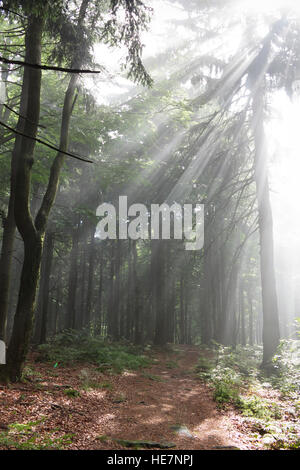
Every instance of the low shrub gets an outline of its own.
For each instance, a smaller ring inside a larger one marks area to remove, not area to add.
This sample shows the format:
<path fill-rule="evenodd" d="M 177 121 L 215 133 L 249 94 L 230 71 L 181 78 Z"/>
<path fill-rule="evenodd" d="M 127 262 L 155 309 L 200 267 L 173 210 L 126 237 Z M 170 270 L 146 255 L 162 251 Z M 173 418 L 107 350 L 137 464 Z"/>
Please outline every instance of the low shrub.
<path fill-rule="evenodd" d="M 38 360 L 45 361 L 55 362 L 55 365 L 67 365 L 74 362 L 81 363 L 92 363 L 97 365 L 100 372 L 109 372 L 120 373 L 126 369 L 133 370 L 149 366 L 152 362 L 150 358 L 144 355 L 142 349 L 131 345 L 119 343 L 111 343 L 105 340 L 101 337 L 92 337 L 79 332 L 70 331 L 66 331 L 59 335 L 46 344 L 39 346 L 39 353 Z"/>

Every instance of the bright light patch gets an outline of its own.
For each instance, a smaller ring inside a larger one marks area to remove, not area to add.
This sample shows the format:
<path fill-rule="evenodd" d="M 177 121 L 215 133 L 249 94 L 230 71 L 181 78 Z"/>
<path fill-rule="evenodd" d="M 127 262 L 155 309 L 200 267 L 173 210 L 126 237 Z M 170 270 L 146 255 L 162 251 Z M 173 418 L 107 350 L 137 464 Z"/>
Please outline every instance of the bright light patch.
<path fill-rule="evenodd" d="M 300 157 L 299 153 L 300 143 L 299 123 L 300 121 L 300 97 L 295 97 L 292 102 L 283 90 L 275 93 L 272 99 L 272 113 L 273 117 L 266 127 L 267 136 L 270 155 L 270 160 L 272 199 L 274 214 L 275 237 L 283 242 L 287 247 L 291 243 L 296 243 L 300 250 L 300 208 L 299 204 L 300 196 L 300 186 L 299 182 L 300 168 Z"/>
<path fill-rule="evenodd" d="M 275 11 L 284 9 L 286 10 L 290 9 L 296 12 L 300 13 L 300 7 L 299 0 L 243 0 L 239 1 L 239 5 L 242 10 L 255 13 L 260 13 L 267 14 Z"/>

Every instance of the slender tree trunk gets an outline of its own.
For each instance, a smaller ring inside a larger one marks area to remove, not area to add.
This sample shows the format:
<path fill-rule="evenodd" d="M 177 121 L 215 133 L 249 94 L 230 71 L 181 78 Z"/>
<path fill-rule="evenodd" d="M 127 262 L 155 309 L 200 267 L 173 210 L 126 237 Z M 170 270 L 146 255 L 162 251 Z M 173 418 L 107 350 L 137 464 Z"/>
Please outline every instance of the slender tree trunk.
<path fill-rule="evenodd" d="M 203 301 L 201 305 L 201 331 L 202 335 L 201 342 L 206 345 L 210 344 L 213 337 L 212 324 L 212 316 L 210 288 L 211 284 L 210 275 L 210 265 L 209 261 L 210 257 L 209 252 L 204 255 L 204 262 L 203 285 L 204 287 L 202 291 L 203 293 Z"/>
<path fill-rule="evenodd" d="M 130 340 L 132 335 L 132 307 L 133 301 L 132 303 L 133 291 L 133 283 L 132 254 L 132 243 L 133 243 L 129 238 L 128 243 L 128 271 L 127 292 L 126 315 L 126 337 L 129 341 Z"/>
<path fill-rule="evenodd" d="M 93 302 L 94 277 L 95 257 L 95 230 L 93 229 L 91 234 L 91 238 L 88 250 L 89 252 L 89 258 L 88 281 L 87 293 L 86 304 L 86 308 L 85 321 L 86 325 L 90 325 L 91 319 L 91 313 Z"/>
<path fill-rule="evenodd" d="M 78 309 L 77 321 L 76 322 L 78 326 L 78 328 L 82 328 L 85 324 L 85 318 L 84 314 L 86 306 L 86 271 L 86 267 L 87 249 L 85 241 L 80 245 L 82 245 L 81 250 L 81 254 L 80 267 L 79 271 L 81 272 L 80 283 L 80 306 Z"/>
<path fill-rule="evenodd" d="M 172 259 L 170 251 L 169 245 L 167 246 L 166 267 L 166 276 L 167 280 L 166 285 L 166 300 L 167 298 L 166 307 L 167 322 L 166 325 L 166 340 L 171 343 L 174 343 L 174 317 L 176 301 L 175 294 L 175 281 L 172 269 Z"/>
<path fill-rule="evenodd" d="M 60 326 L 60 307 L 62 300 L 62 287 L 60 283 L 60 282 L 57 283 L 56 292 L 56 300 L 54 312 L 53 325 L 53 335 L 56 335 Z"/>
<path fill-rule="evenodd" d="M 47 330 L 48 314 L 49 304 L 49 300 L 50 282 L 52 265 L 54 244 L 54 235 L 51 231 L 50 233 L 46 235 L 45 246 L 45 256 L 46 254 L 45 263 L 45 267 L 44 280 L 42 288 L 42 294 L 41 327 L 41 331 L 39 344 L 42 344 L 46 342 Z"/>
<path fill-rule="evenodd" d="M 137 273 L 137 256 L 136 241 L 132 241 L 133 251 L 133 281 L 134 303 L 134 340 L 135 344 L 140 344 L 142 339 L 141 327 L 140 302 L 140 284 Z"/>
<path fill-rule="evenodd" d="M 180 344 L 184 344 L 185 342 L 185 327 L 184 308 L 184 280 L 183 273 L 181 274 L 180 283 L 180 323 L 179 325 L 180 329 L 180 333 L 179 340 Z"/>
<path fill-rule="evenodd" d="M 74 329 L 76 326 L 76 294 L 77 290 L 78 270 L 78 261 L 79 243 L 79 239 L 80 221 L 79 219 L 76 229 L 74 229 L 72 236 L 72 247 L 70 255 L 70 263 L 69 274 L 68 291 L 67 310 L 66 315 L 66 328 Z"/>
<path fill-rule="evenodd" d="M 164 245 L 161 240 L 153 241 L 152 239 L 152 246 L 154 243 L 155 249 L 155 278 L 156 290 L 155 288 L 156 296 L 156 311 L 155 332 L 154 343 L 157 345 L 164 345 L 166 341 L 165 338 L 165 316 L 164 293 L 164 287 L 165 283 L 164 272 L 164 264 L 165 260 L 164 253 Z"/>
<path fill-rule="evenodd" d="M 115 246 L 115 257 L 114 278 L 114 282 L 113 305 L 112 336 L 115 340 L 119 340 L 119 319 L 120 311 L 119 313 L 120 305 L 120 280 L 121 258 L 121 241 L 116 239 Z"/>
<path fill-rule="evenodd" d="M 227 313 L 226 318 L 226 323 L 223 323 L 224 333 L 222 336 L 222 344 L 231 345 L 235 347 L 237 343 L 238 329 L 238 322 L 237 316 L 239 312 L 237 312 L 239 304 L 238 303 L 239 296 L 238 295 L 238 276 L 239 268 L 238 270 L 237 260 L 232 267 L 230 274 L 229 282 L 227 288 L 227 294 L 226 309 Z"/>
<path fill-rule="evenodd" d="M 253 304 L 251 296 L 251 295 L 248 290 L 247 294 L 248 298 L 249 312 L 249 342 L 250 346 L 253 346 L 254 342 L 254 338 L 253 331 L 254 333 L 253 324 Z"/>
<path fill-rule="evenodd" d="M 100 336 L 102 333 L 102 327 L 104 323 L 103 318 L 103 309 L 102 305 L 103 293 L 103 253 L 102 248 L 101 246 L 100 259 L 99 258 L 100 266 L 99 279 L 98 294 L 98 301 L 97 306 L 98 304 L 96 316 L 97 324 L 97 331 L 98 329 L 98 322 L 99 324 L 99 328 Z"/>
<path fill-rule="evenodd" d="M 239 296 L 240 317 L 241 321 L 241 343 L 244 347 L 246 344 L 246 337 L 245 318 L 245 311 L 244 292 L 243 285 L 240 285 Z"/>
<path fill-rule="evenodd" d="M 115 284 L 114 280 L 115 274 L 115 240 L 111 240 L 111 246 L 110 250 L 111 252 L 110 261 L 109 284 L 109 290 L 107 302 L 107 334 L 109 337 L 113 337 L 114 333 L 114 290 Z"/>

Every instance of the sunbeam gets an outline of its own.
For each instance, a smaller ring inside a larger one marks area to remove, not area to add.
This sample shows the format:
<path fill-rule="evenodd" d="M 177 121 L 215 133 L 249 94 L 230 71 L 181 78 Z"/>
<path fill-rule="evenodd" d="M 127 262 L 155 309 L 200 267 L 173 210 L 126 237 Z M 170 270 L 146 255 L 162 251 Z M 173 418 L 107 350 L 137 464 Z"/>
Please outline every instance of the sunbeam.
<path fill-rule="evenodd" d="M 194 450 L 299 450 L 300 358 L 300 154 L 300 0 L 34 0 L 0 0 L 0 400 L 1 406 L 0 450 L 96 450 L 99 463 L 142 468 L 144 464 L 202 465 Z M 139 450 L 132 456 L 118 452 L 129 448 Z M 151 449 L 149 460 L 143 458 L 143 449 Z"/>

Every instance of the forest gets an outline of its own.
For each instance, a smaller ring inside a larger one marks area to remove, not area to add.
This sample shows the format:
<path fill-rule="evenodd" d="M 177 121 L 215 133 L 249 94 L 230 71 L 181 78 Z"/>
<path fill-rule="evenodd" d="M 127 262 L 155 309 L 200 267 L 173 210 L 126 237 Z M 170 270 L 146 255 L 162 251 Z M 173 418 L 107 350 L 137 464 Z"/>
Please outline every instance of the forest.
<path fill-rule="evenodd" d="M 300 448 L 300 189 L 298 177 L 300 170 L 300 4 L 295 0 L 0 0 L 0 450 L 67 450 L 128 451 L 147 450 L 168 452 L 209 450 L 292 451 Z"/>

